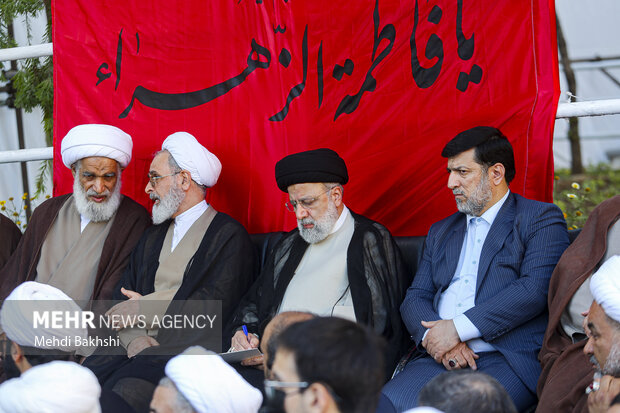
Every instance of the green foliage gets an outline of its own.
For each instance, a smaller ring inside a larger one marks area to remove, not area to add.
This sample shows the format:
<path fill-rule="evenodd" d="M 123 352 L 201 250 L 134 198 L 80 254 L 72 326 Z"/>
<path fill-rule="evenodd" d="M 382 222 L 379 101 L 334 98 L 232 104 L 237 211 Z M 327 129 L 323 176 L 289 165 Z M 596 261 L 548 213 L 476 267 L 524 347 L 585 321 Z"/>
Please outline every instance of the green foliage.
<path fill-rule="evenodd" d="M 27 208 L 26 200 L 28 196 L 28 193 L 24 193 L 19 201 L 12 197 L 10 197 L 6 200 L 0 200 L 0 212 L 10 219 L 23 231 L 27 228 L 26 210 Z M 30 205 L 34 209 L 37 205 L 45 200 L 50 198 L 50 194 L 40 199 L 37 197 L 30 198 Z"/>
<path fill-rule="evenodd" d="M 611 169 L 608 165 L 601 164 L 595 167 L 588 168 L 584 174 L 575 175 L 571 175 L 569 170 L 556 170 L 554 190 L 554 203 L 560 207 L 564 213 L 567 224 L 569 229 L 582 228 L 588 216 L 593 209 L 602 202 L 620 193 L 620 171 Z"/>
<path fill-rule="evenodd" d="M 53 72 L 52 57 L 20 60 L 17 66 L 18 72 L 13 78 L 13 84 L 16 90 L 15 97 L 15 106 L 30 113 L 37 106 L 41 107 L 43 114 L 43 123 L 47 145 L 51 147 L 53 138 Z M 51 42 L 51 9 L 50 0 L 0 0 L 0 48 L 15 47 L 16 43 L 10 27 L 14 22 L 18 24 L 24 21 L 26 26 L 29 43 L 32 39 L 30 25 L 30 19 L 43 12 L 47 16 L 48 26 L 42 42 Z M 51 160 L 41 163 L 40 173 L 37 178 L 35 196 L 39 196 L 45 192 L 44 184 L 45 178 L 51 172 Z M 9 62 L 0 63 L 6 70 L 10 68 Z"/>

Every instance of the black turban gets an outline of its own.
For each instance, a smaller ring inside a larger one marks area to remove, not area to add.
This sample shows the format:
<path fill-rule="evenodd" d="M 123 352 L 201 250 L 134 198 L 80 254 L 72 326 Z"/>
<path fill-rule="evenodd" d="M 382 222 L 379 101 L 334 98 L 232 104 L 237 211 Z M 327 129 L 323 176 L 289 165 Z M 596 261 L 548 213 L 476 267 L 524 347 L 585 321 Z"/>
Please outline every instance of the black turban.
<path fill-rule="evenodd" d="M 335 151 L 325 148 L 301 152 L 287 156 L 276 163 L 275 170 L 276 181 L 278 186 L 283 192 L 287 192 L 287 188 L 291 185 L 302 183 L 335 183 L 346 184 L 349 180 L 345 162 Z"/>

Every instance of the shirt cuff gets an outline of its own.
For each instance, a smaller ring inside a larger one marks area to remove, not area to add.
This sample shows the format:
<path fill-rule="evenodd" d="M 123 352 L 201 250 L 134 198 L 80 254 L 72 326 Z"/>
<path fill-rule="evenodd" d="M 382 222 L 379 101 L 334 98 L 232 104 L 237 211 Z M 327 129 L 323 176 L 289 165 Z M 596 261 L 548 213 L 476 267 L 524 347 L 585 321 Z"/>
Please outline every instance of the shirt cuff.
<path fill-rule="evenodd" d="M 428 333 L 430 329 L 426 329 L 426 330 L 422 338 L 421 342 L 423 342 Z"/>
<path fill-rule="evenodd" d="M 460 339 L 463 343 L 472 339 L 481 337 L 481 333 L 478 329 L 464 314 L 460 314 L 452 320 L 459 336 Z"/>

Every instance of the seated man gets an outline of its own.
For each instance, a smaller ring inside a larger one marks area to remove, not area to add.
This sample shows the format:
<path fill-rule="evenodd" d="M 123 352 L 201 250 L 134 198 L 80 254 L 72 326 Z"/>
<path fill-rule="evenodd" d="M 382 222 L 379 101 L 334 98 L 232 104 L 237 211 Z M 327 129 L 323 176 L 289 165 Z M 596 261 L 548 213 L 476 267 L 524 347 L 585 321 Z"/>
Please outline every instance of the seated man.
<path fill-rule="evenodd" d="M 130 254 L 143 232 L 150 224 L 148 214 L 144 208 L 128 197 L 121 195 L 121 173 L 131 160 L 132 144 L 131 137 L 119 129 L 109 125 L 86 124 L 77 126 L 70 130 L 61 143 L 62 160 L 66 167 L 71 168 L 74 178 L 73 194 L 67 194 L 49 199 L 36 208 L 20 244 L 0 273 L 0 300 L 5 298 L 18 285 L 25 281 L 35 281 L 52 285 L 60 289 L 83 306 L 89 299 L 100 300 L 111 299 L 113 289 L 119 281 Z"/>
<path fill-rule="evenodd" d="M 419 396 L 419 406 L 427 406 L 435 408 L 444 413 L 517 413 L 516 407 L 508 394 L 498 381 L 486 374 L 469 370 L 455 370 L 442 373 L 429 381 L 422 389 Z"/>
<path fill-rule="evenodd" d="M 261 405 L 263 398 L 260 392 L 248 383 L 228 364 L 221 357 L 198 346 L 194 346 L 173 358 L 166 365 L 165 370 L 166 376 L 162 378 L 153 395 L 150 407 L 150 413 L 182 413 L 205 412 L 230 413 L 256 413 Z"/>
<path fill-rule="evenodd" d="M 265 328 L 263 338 L 260 343 L 260 349 L 263 354 L 262 359 L 263 363 L 262 367 L 264 372 L 265 379 L 271 379 L 271 371 L 277 347 L 278 338 L 283 331 L 291 325 L 300 322 L 308 320 L 316 317 L 314 314 L 305 312 L 291 311 L 287 311 L 277 315 L 269 322 Z"/>
<path fill-rule="evenodd" d="M 419 269 L 401 307 L 402 317 L 415 343 L 426 350 L 407 364 L 403 370 L 385 386 L 383 392 L 399 412 L 416 406 L 418 394 L 423 385 L 435 376 L 447 370 L 471 367 L 486 373 L 497 379 L 508 391 L 520 412 L 536 402 L 535 390 L 540 368 L 537 358 L 547 321 L 546 303 L 549 280 L 556 263 L 568 244 L 566 224 L 558 206 L 527 199 L 510 191 L 509 184 L 515 176 L 514 155 L 509 141 L 499 130 L 489 127 L 476 127 L 459 134 L 444 146 L 442 156 L 448 158 L 448 186 L 454 194 L 459 212 L 433 225 L 429 231 Z"/>
<path fill-rule="evenodd" d="M 542 372 L 538 382 L 539 401 L 537 410 L 542 413 L 552 411 L 587 413 L 588 409 L 585 389 L 592 380 L 592 369 L 582 353 L 586 340 L 582 314 L 588 310 L 592 302 L 589 286 L 591 276 L 602 263 L 615 254 L 620 254 L 620 194 L 600 204 L 591 213 L 582 231 L 561 257 L 552 275 L 549 288 L 549 321 L 539 356 L 542 366 Z"/>
<path fill-rule="evenodd" d="M 22 235 L 21 231 L 13 221 L 0 213 L 0 270 L 4 266 L 16 248 Z"/>
<path fill-rule="evenodd" d="M 7 337 L 2 350 L 4 372 L 8 379 L 18 377 L 35 366 L 57 360 L 72 360 L 74 354 L 81 347 L 77 344 L 76 336 L 85 339 L 88 335 L 88 329 L 73 325 L 62 328 L 46 328 L 42 325 L 35 326 L 35 315 L 37 311 L 42 312 L 53 310 L 81 314 L 81 310 L 73 300 L 57 288 L 48 285 L 30 281 L 19 285 L 5 300 L 0 311 L 0 326 L 4 331 Z"/>
<path fill-rule="evenodd" d="M 205 202 L 206 188 L 216 185 L 221 169 L 220 161 L 191 135 L 185 132 L 178 132 L 167 137 L 151 164 L 146 191 L 155 202 L 152 213 L 154 225 L 146 231 L 133 252 L 117 291 L 116 299 L 131 298 L 113 307 L 107 314 L 130 317 L 140 313 L 144 307 L 154 302 L 164 303 L 163 312 L 170 312 L 172 308 L 190 300 L 194 302 L 221 301 L 221 324 L 229 322 L 234 309 L 251 284 L 255 271 L 253 246 L 244 227 L 227 215 L 217 211 Z M 124 399 L 138 411 L 147 409 L 156 385 L 163 376 L 165 363 L 177 351 L 207 339 L 214 334 L 197 329 L 194 335 L 182 335 L 175 329 L 160 329 L 153 325 L 145 328 L 129 325 L 118 332 L 120 340 L 127 351 L 127 357 L 111 356 L 90 357 L 84 364 L 94 370 L 105 390 L 110 389 Z M 217 338 L 217 345 L 221 348 L 221 339 Z"/>
<path fill-rule="evenodd" d="M 265 380 L 265 389 L 268 399 L 267 405 L 279 411 L 290 413 L 313 411 L 325 413 L 330 412 L 351 412 L 362 413 L 375 411 L 381 387 L 384 381 L 384 340 L 368 328 L 348 320 L 336 317 L 318 317 L 309 320 L 293 324 L 280 334 L 273 365 L 272 380 Z"/>
<path fill-rule="evenodd" d="M 261 274 L 239 306 L 231 327 L 232 345 L 236 350 L 259 347 L 259 338 L 268 322 L 277 314 L 286 311 L 302 311 L 324 316 L 340 316 L 368 325 L 388 340 L 388 366 L 393 368 L 404 344 L 402 323 L 398 310 L 408 278 L 399 250 L 387 229 L 378 223 L 350 211 L 343 202 L 343 185 L 349 181 L 345 161 L 331 149 L 317 149 L 287 156 L 276 164 L 275 171 L 277 186 L 290 197 L 285 207 L 296 214 L 298 227 L 285 235 L 275 248 Z M 249 340 L 239 328 L 245 324 L 253 334 Z M 261 360 L 252 360 L 256 365 L 261 364 Z"/>
<path fill-rule="evenodd" d="M 608 259 L 592 277 L 590 283 L 590 290 L 594 300 L 591 305 L 586 319 L 588 340 L 583 350 L 584 354 L 589 357 L 596 370 L 597 375 L 589 389 L 588 402 L 589 413 L 606 412 L 615 396 L 620 392 L 620 256 L 616 255 Z"/>

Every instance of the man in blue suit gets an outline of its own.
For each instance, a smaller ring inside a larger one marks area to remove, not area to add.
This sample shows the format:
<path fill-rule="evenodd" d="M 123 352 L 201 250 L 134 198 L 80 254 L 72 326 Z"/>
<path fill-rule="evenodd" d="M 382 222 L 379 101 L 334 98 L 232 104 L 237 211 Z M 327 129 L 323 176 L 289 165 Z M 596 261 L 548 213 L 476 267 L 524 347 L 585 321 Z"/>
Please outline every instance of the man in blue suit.
<path fill-rule="evenodd" d="M 515 175 L 514 156 L 511 144 L 499 130 L 489 127 L 475 127 L 459 134 L 444 147 L 442 156 L 448 159 L 448 187 L 453 191 L 459 212 L 434 224 L 429 231 L 419 269 L 400 309 L 403 320 L 419 350 L 416 358 L 409 362 L 401 372 L 384 387 L 382 402 L 389 403 L 399 412 L 416 406 L 419 391 L 431 378 L 447 370 L 469 368 L 482 371 L 496 378 L 508 391 L 520 412 L 536 403 L 536 383 L 541 370 L 537 358 L 547 323 L 547 293 L 550 276 L 559 258 L 569 243 L 566 225 L 561 210 L 554 205 L 527 199 L 510 191 L 509 184 Z"/>

